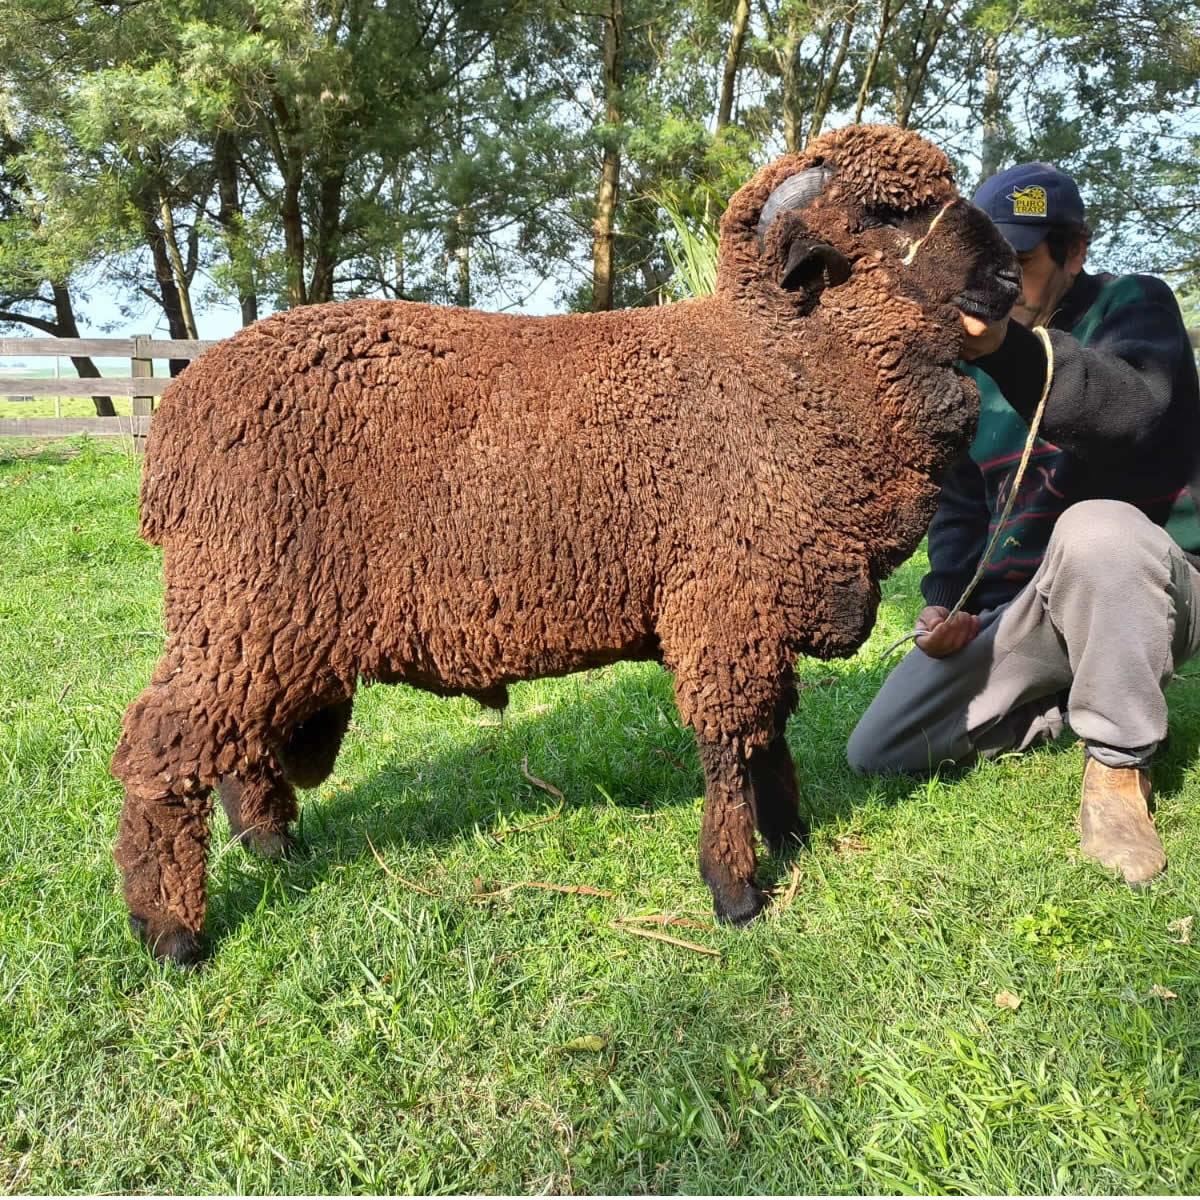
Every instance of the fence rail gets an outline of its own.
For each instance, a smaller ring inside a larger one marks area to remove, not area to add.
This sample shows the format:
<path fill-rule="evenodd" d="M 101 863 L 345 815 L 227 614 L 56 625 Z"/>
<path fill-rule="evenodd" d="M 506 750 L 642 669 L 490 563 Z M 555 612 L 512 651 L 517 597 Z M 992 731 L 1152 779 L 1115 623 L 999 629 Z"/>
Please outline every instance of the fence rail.
<path fill-rule="evenodd" d="M 0 437 L 47 438 L 86 434 L 99 437 L 131 437 L 136 450 L 142 450 L 156 401 L 170 383 L 170 376 L 154 376 L 153 360 L 192 360 L 217 342 L 213 340 L 158 339 L 140 335 L 124 338 L 24 338 L 0 337 L 0 357 L 92 357 L 129 358 L 129 376 L 47 378 L 0 374 L 0 395 L 17 396 L 95 397 L 131 397 L 132 416 L 36 417 L 0 418 Z"/>
<path fill-rule="evenodd" d="M 140 335 L 127 338 L 24 338 L 0 337 L 0 357 L 129 357 L 131 375 L 96 378 L 43 378 L 0 374 L 0 395 L 88 397 L 132 397 L 132 416 L 101 417 L 0 418 L 0 437 L 47 438 L 86 434 L 99 437 L 132 437 L 136 450 L 142 449 L 156 401 L 171 381 L 168 376 L 153 376 L 154 359 L 192 360 L 217 342 L 213 340 L 158 339 Z M 1200 352 L 1200 327 L 1193 326 L 1187 330 L 1192 344 Z"/>

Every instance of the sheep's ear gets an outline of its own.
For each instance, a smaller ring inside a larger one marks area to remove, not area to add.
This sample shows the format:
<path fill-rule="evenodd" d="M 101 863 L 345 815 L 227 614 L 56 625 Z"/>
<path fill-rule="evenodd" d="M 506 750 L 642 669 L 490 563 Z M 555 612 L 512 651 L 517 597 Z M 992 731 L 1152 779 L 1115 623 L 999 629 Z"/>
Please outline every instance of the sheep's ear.
<path fill-rule="evenodd" d="M 851 273 L 851 264 L 847 258 L 826 242 L 799 238 L 792 242 L 779 285 L 785 290 L 816 293 L 827 287 L 834 287 L 846 281 Z"/>

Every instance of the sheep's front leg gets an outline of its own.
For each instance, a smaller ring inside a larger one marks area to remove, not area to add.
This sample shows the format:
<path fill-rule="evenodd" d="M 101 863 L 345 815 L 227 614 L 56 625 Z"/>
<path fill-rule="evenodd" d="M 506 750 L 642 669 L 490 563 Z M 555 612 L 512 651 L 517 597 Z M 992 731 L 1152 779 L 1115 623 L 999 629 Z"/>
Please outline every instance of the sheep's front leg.
<path fill-rule="evenodd" d="M 753 787 L 749 765 L 741 752 L 728 744 L 700 743 L 699 749 L 706 780 L 706 795 L 700 839 L 700 871 L 713 895 L 715 914 L 719 921 L 737 926 L 745 925 L 759 913 L 767 902 L 766 895 L 752 882 L 757 865 L 754 844 L 755 823 Z"/>
<path fill-rule="evenodd" d="M 794 766 L 785 735 L 787 720 L 795 708 L 798 696 L 790 671 L 783 681 L 774 716 L 772 740 L 766 745 L 751 753 L 749 765 L 758 828 L 770 852 L 777 855 L 784 853 L 807 839 L 808 829 L 798 810 L 798 795 Z"/>

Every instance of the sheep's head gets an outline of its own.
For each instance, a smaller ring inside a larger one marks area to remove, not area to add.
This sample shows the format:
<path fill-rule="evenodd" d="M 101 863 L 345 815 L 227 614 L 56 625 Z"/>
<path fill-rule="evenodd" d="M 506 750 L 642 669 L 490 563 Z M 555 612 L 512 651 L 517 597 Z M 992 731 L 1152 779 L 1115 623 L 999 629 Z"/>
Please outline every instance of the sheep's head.
<path fill-rule="evenodd" d="M 955 310 L 986 320 L 997 320 L 1007 314 L 1020 290 L 1020 273 L 1013 251 L 981 211 L 958 195 L 948 160 L 937 148 L 914 133 L 896 127 L 862 125 L 835 130 L 813 141 L 802 154 L 788 155 L 760 170 L 732 199 L 722 222 L 717 292 L 778 310 L 808 312 L 822 291 L 852 281 L 859 264 L 875 273 L 886 270 L 895 293 L 916 303 L 924 313 L 956 322 Z"/>

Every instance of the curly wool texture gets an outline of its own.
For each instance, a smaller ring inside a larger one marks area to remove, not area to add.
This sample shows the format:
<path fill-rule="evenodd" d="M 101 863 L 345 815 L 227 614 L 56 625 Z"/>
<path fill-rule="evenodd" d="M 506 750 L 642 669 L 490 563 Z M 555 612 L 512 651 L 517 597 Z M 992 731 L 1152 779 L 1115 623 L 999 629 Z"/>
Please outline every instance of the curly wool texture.
<path fill-rule="evenodd" d="M 142 536 L 164 547 L 167 645 L 150 687 L 129 710 L 113 766 L 128 792 L 118 853 L 133 911 L 165 910 L 193 931 L 202 922 L 206 795 L 222 776 L 240 775 L 258 805 L 278 774 L 275 754 L 302 721 L 352 695 L 359 681 L 400 682 L 502 704 L 505 684 L 625 659 L 658 658 L 675 674 L 678 709 L 703 746 L 727 747 L 740 762 L 782 736 L 781 696 L 797 654 L 849 655 L 873 624 L 880 578 L 912 552 L 933 513 L 941 471 L 975 428 L 975 386 L 951 369 L 962 337 L 953 301 L 961 267 L 906 268 L 864 214 L 951 204 L 957 197 L 945 156 L 910 132 L 851 126 L 763 169 L 733 197 L 722 223 L 717 294 L 706 299 L 609 314 L 530 318 L 365 299 L 289 311 L 255 324 L 202 356 L 167 390 L 149 436 L 141 498 Z M 849 282 L 821 293 L 779 287 L 781 262 L 797 227 L 836 246 L 854 265 Z M 833 164 L 835 181 L 809 210 L 781 215 L 761 246 L 756 225 L 765 199 L 782 179 L 815 164 Z M 720 853 L 744 876 L 754 861 L 743 818 L 730 818 Z"/>

